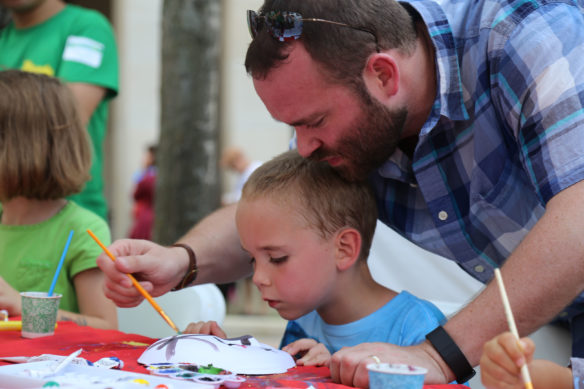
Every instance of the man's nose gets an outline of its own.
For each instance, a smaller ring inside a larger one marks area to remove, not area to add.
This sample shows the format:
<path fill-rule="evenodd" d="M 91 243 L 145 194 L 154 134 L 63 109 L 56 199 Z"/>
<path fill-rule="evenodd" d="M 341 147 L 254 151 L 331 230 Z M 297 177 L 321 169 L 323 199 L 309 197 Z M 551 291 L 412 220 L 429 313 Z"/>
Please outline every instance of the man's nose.
<path fill-rule="evenodd" d="M 297 130 L 296 133 L 296 141 L 298 153 L 303 157 L 306 158 L 313 154 L 316 150 L 322 146 L 322 142 L 317 138 L 311 135 L 305 134 L 301 131 Z"/>

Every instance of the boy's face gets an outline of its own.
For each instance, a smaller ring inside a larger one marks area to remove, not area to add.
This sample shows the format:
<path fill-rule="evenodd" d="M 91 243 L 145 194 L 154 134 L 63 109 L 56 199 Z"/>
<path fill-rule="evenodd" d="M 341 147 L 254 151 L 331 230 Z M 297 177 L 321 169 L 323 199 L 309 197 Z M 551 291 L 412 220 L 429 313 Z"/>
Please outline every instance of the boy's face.
<path fill-rule="evenodd" d="M 307 227 L 305 222 L 300 215 L 291 211 L 298 208 L 299 204 L 293 201 L 288 201 L 285 206 L 264 197 L 256 200 L 243 200 L 239 202 L 236 217 L 236 222 L 242 246 L 253 258 L 254 270 L 253 282 L 258 287 L 263 299 L 285 319 L 293 320 L 316 309 L 330 308 L 330 304 L 334 304 L 336 289 L 337 272 L 335 260 L 336 251 L 333 237 L 325 241 L 312 229 Z"/>

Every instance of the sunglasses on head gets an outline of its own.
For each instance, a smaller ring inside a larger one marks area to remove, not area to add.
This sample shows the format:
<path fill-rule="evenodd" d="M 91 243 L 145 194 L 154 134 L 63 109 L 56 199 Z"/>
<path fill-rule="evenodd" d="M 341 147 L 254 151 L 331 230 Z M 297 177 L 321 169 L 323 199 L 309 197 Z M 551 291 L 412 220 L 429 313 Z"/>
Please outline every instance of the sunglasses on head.
<path fill-rule="evenodd" d="M 376 46 L 376 52 L 380 51 L 376 34 L 371 30 L 361 27 L 352 26 L 345 23 L 317 18 L 303 18 L 298 12 L 284 11 L 271 11 L 259 14 L 252 10 L 247 10 L 247 17 L 248 27 L 252 38 L 255 38 L 258 32 L 265 28 L 273 37 L 282 42 L 299 39 L 302 34 L 303 26 L 303 22 L 318 22 L 351 28 L 357 30 L 369 33 L 373 36 Z"/>

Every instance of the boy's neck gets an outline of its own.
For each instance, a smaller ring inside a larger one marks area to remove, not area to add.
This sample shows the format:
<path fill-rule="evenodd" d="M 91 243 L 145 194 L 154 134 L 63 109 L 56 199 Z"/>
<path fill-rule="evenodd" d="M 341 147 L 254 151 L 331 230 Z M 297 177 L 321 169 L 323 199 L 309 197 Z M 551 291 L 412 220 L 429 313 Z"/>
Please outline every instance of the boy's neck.
<path fill-rule="evenodd" d="M 397 295 L 397 292 L 387 288 L 376 282 L 372 277 L 366 262 L 362 260 L 362 263 L 355 264 L 350 271 L 345 271 L 339 274 L 336 291 L 327 304 L 317 309 L 317 311 L 323 320 L 328 324 L 336 325 L 347 324 L 361 319 L 373 313 L 388 303 L 391 299 Z"/>
<path fill-rule="evenodd" d="M 28 199 L 23 197 L 17 197 L 2 203 L 2 211 L 0 223 L 4 225 L 28 225 L 37 224 L 49 219 L 58 213 L 67 203 L 67 199 L 45 200 Z"/>

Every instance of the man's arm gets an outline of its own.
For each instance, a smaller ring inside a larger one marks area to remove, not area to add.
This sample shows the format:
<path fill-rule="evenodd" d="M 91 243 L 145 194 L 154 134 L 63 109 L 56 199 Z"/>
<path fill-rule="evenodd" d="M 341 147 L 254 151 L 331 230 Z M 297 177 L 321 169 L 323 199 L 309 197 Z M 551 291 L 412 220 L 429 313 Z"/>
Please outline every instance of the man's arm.
<path fill-rule="evenodd" d="M 105 96 L 106 92 L 105 88 L 96 85 L 84 83 L 67 83 L 68 86 L 72 92 L 76 100 L 78 106 L 79 114 L 83 124 L 87 125 L 97 106 Z"/>
<path fill-rule="evenodd" d="M 113 300 L 118 306 L 125 307 L 137 306 L 142 300 L 142 296 L 132 285 L 126 273 L 132 273 L 153 296 L 159 296 L 167 292 L 179 283 L 187 271 L 190 262 L 187 251 L 180 247 L 164 247 L 148 241 L 123 239 L 115 242 L 108 248 L 118 258 L 114 264 L 103 252 L 97 259 L 98 266 L 104 271 L 106 278 L 104 289 L 106 296 Z M 248 256 L 241 248 L 235 224 L 235 216 L 236 204 L 215 211 L 190 230 L 179 242 L 187 244 L 195 251 L 198 271 L 195 284 L 210 283 L 223 283 L 230 282 L 249 274 L 252 269 Z"/>
<path fill-rule="evenodd" d="M 502 273 L 520 336 L 527 335 L 550 321 L 584 289 L 584 242 L 581 235 L 584 230 L 584 208 L 581 201 L 584 196 L 584 182 L 580 182 L 559 193 L 548 202 L 545 214 L 524 239 L 502 267 Z M 445 327 L 473 365 L 478 363 L 485 342 L 499 333 L 507 330 L 501 299 L 496 284 L 491 282 L 479 296 L 449 321 Z"/>
<path fill-rule="evenodd" d="M 581 236 L 584 229 L 584 208 L 581 203 L 584 193 L 584 182 L 580 182 L 560 192 L 549 201 L 544 215 L 507 260 L 501 270 L 520 336 L 525 336 L 550 321 L 584 289 L 584 241 Z M 380 343 L 371 343 L 342 349 L 331 357 L 331 377 L 337 382 L 347 385 L 365 387 L 368 381 L 366 364 L 372 362 L 371 355 L 375 355 L 383 362 L 406 363 L 429 368 L 425 383 L 445 384 L 455 379 L 453 373 L 429 342 L 425 341 L 418 346 L 402 347 Z M 445 328 L 473 366 L 478 365 L 484 343 L 498 334 L 508 330 L 503 307 L 496 283 L 491 282 L 476 298 L 446 323 Z"/>

